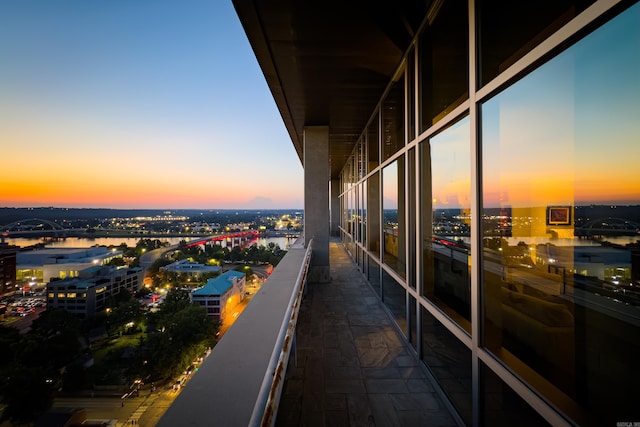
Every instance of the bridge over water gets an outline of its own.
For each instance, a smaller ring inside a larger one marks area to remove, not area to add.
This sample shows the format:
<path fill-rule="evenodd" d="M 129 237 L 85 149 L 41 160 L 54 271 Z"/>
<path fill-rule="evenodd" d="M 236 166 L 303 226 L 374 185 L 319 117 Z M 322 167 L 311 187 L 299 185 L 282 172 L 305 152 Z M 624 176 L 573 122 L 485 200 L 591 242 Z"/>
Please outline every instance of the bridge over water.
<path fill-rule="evenodd" d="M 246 231 L 233 233 L 217 236 L 212 236 L 191 242 L 190 242 L 184 246 L 188 248 L 208 244 L 213 244 L 225 242 L 232 247 L 240 245 L 241 246 L 247 242 L 258 238 L 261 234 L 256 230 L 250 230 Z"/>

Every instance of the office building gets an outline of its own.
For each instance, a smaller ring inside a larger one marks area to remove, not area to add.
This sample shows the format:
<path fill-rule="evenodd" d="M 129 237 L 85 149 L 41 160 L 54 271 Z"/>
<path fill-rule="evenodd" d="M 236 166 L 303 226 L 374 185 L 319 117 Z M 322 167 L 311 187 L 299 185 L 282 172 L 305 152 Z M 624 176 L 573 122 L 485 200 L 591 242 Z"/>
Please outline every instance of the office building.
<path fill-rule="evenodd" d="M 185 273 L 193 276 L 196 278 L 200 277 L 202 274 L 217 273 L 221 272 L 221 267 L 201 264 L 191 261 L 187 259 L 183 259 L 172 263 L 160 268 L 160 270 L 164 270 L 175 273 Z"/>
<path fill-rule="evenodd" d="M 487 426 L 574 425 L 595 426 L 622 425 L 639 421 L 637 356 L 640 352 L 640 308 L 637 255 L 617 239 L 637 240 L 640 220 L 640 143 L 640 5 L 635 1 L 600 0 L 524 2 L 502 1 L 325 1 L 321 2 L 233 0 L 236 9 L 305 171 L 305 242 L 313 251 L 307 277 L 312 293 L 325 292 L 337 281 L 331 277 L 330 236 L 338 236 L 362 273 L 461 425 Z M 411 417 L 430 408 L 409 408 L 427 389 L 415 390 L 416 399 L 388 397 L 394 389 L 371 396 L 374 381 L 357 379 L 360 397 L 349 391 L 336 393 L 339 383 L 320 377 L 296 379 L 304 388 L 299 406 L 326 425 L 338 414 L 343 424 L 411 425 Z M 200 370 L 212 382 L 217 372 L 213 363 L 232 359 L 237 322 L 212 354 L 211 366 Z M 186 416 L 197 394 L 195 389 L 168 411 L 165 425 Z M 252 417 L 271 417 L 278 404 L 266 404 L 258 396 Z M 346 333 L 337 349 L 315 340 L 319 352 L 333 353 L 350 344 Z M 318 335 L 327 326 L 322 320 L 301 332 Z M 282 266 L 297 255 L 291 250 L 273 273 L 283 275 Z M 378 401 L 388 405 L 382 413 L 369 411 Z M 358 376 L 357 359 L 343 370 Z M 581 246 L 610 246 L 592 253 Z M 364 418 L 357 418 L 358 409 L 367 405 Z M 245 395 L 252 381 L 243 377 Z M 396 360 L 387 370 L 401 371 Z M 261 315 L 247 309 L 242 316 Z M 327 305 L 327 316 L 338 317 Z M 408 389 L 401 379 L 393 384 Z M 236 388 L 218 384 L 226 392 Z"/>
<path fill-rule="evenodd" d="M 118 257 L 122 257 L 122 251 L 98 246 L 89 248 L 45 248 L 19 252 L 17 256 L 17 279 L 25 284 L 30 282 L 39 285 L 44 285 L 52 279 L 62 279 L 78 277 L 80 271 L 93 266 L 100 266 L 106 264 L 111 260 Z"/>
<path fill-rule="evenodd" d="M 56 308 L 61 308 L 70 313 L 84 318 L 104 309 L 110 297 L 113 297 L 123 290 L 133 295 L 141 289 L 143 282 L 143 272 L 141 268 L 121 268 L 102 266 L 93 266 L 80 271 L 77 277 L 60 280 L 55 280 L 48 283 L 46 288 L 47 302 L 47 309 Z"/>
<path fill-rule="evenodd" d="M 12 294 L 17 291 L 16 274 L 16 258 L 19 247 L 14 245 L 10 245 L 4 242 L 4 237 L 0 241 L 0 297 L 8 294 Z"/>

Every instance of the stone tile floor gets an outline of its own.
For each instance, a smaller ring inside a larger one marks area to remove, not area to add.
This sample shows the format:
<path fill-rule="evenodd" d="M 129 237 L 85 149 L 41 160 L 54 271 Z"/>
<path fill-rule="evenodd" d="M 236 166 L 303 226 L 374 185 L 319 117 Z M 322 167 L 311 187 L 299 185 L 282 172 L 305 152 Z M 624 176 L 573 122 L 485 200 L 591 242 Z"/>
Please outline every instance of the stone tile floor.
<path fill-rule="evenodd" d="M 340 242 L 332 241 L 330 245 L 330 260 L 331 282 L 324 284 L 310 284 L 299 314 L 297 333 L 297 364 L 290 363 L 279 407 L 276 425 L 280 427 L 299 426 L 375 426 L 379 427 L 410 426 L 448 427 L 457 425 L 431 384 L 419 362 L 395 327 L 373 291 L 366 282 Z"/>

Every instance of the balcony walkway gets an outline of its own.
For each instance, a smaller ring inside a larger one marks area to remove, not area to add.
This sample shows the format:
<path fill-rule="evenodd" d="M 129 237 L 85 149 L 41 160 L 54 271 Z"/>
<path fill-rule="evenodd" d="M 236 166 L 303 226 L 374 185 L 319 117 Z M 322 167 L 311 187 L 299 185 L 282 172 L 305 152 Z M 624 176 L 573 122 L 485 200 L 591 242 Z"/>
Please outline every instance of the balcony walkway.
<path fill-rule="evenodd" d="M 395 327 L 373 291 L 366 282 L 339 241 L 330 241 L 331 284 L 310 284 L 300 310 L 297 329 L 297 368 L 290 362 L 278 412 L 276 427 L 348 426 L 386 427 L 399 426 L 453 426 L 457 425 L 424 373 L 423 368 Z"/>

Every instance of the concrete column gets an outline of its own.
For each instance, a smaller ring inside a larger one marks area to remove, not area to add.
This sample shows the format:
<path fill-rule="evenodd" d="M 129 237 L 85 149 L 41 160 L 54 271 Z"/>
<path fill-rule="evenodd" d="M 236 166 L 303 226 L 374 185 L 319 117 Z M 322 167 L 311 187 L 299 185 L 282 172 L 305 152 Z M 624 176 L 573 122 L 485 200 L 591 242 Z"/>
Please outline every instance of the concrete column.
<path fill-rule="evenodd" d="M 331 186 L 330 215 L 331 219 L 330 226 L 330 232 L 331 236 L 338 237 L 340 236 L 339 229 L 341 214 L 340 203 L 339 198 L 340 190 L 340 179 L 331 179 Z"/>
<path fill-rule="evenodd" d="M 304 187 L 305 191 L 304 202 L 304 224 L 305 246 L 313 239 L 313 254 L 308 276 L 309 282 L 326 283 L 330 281 L 329 254 L 329 172 L 329 126 L 306 126 L 303 134 L 304 146 Z"/>

